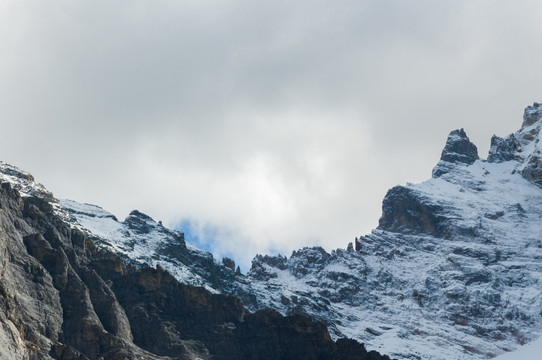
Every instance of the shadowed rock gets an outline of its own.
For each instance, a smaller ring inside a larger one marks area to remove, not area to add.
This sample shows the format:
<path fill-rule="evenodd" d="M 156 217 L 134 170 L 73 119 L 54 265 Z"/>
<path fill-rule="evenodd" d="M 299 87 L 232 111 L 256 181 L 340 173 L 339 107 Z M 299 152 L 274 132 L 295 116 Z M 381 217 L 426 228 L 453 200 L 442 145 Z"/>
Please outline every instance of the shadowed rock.
<path fill-rule="evenodd" d="M 516 152 L 521 146 L 519 142 L 513 134 L 504 139 L 495 135 L 491 139 L 491 144 L 488 157 L 488 162 L 503 162 L 507 161 L 516 160 L 517 158 Z"/>
<path fill-rule="evenodd" d="M 526 107 L 524 111 L 522 128 L 530 126 L 541 119 L 542 117 L 542 104 L 536 102 L 531 106 Z"/>
<path fill-rule="evenodd" d="M 440 237 L 445 235 L 446 225 L 446 217 L 441 215 L 444 209 L 439 205 L 427 201 L 414 190 L 407 187 L 397 186 L 388 191 L 383 201 L 382 210 L 382 216 L 379 221 L 379 229 L 395 232 L 400 232 L 408 234 L 414 234 L 423 233 Z"/>
<path fill-rule="evenodd" d="M 477 148 L 469 139 L 463 129 L 455 130 L 450 133 L 447 139 L 446 144 L 441 154 L 441 159 L 433 171 L 433 177 L 436 178 L 452 170 L 455 164 L 464 164 L 468 165 L 472 164 L 479 159 Z"/>

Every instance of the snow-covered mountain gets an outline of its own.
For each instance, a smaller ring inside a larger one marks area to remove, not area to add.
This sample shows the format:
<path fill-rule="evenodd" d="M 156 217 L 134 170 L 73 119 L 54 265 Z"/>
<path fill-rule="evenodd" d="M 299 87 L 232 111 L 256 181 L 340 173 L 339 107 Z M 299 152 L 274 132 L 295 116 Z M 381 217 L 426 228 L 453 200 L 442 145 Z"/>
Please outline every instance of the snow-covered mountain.
<path fill-rule="evenodd" d="M 233 282 L 235 277 L 231 270 L 216 263 L 212 255 L 185 242 L 183 233 L 165 227 L 148 216 L 136 210 L 132 211 L 123 222 L 119 222 L 114 215 L 95 205 L 83 204 L 70 200 L 60 200 L 60 204 L 55 208 L 60 216 L 68 222 L 86 233 L 99 245 L 115 252 L 129 262 L 142 266 L 148 266 L 153 267 L 160 266 L 172 274 L 181 282 L 196 286 L 202 286 L 214 293 L 222 292 Z"/>
<path fill-rule="evenodd" d="M 383 213 L 378 226 L 372 233 L 361 237 L 345 249 L 338 249 L 329 253 L 318 247 L 301 249 L 292 253 L 290 257 L 257 255 L 246 276 L 234 271 L 236 266 L 228 259 L 221 265 L 209 254 L 186 243 L 182 234 L 168 229 L 136 210 L 120 223 L 113 215 L 96 206 L 64 200 L 54 206 L 65 221 L 92 236 L 99 245 L 112 250 L 139 267 L 159 266 L 169 271 L 180 281 L 205 287 L 215 292 L 239 296 L 250 310 L 273 308 L 284 314 L 306 314 L 326 323 L 335 338 L 346 336 L 365 342 L 368 347 L 401 359 L 465 359 L 490 358 L 536 339 L 542 331 L 542 157 L 541 151 L 542 105 L 536 103 L 525 109 L 522 128 L 506 138 L 493 137 L 487 160 L 480 159 L 476 149 L 462 129 L 450 132 L 439 162 L 434 169 L 432 178 L 422 183 L 393 187 L 383 200 Z M 28 184 L 25 191 L 46 191 Z"/>

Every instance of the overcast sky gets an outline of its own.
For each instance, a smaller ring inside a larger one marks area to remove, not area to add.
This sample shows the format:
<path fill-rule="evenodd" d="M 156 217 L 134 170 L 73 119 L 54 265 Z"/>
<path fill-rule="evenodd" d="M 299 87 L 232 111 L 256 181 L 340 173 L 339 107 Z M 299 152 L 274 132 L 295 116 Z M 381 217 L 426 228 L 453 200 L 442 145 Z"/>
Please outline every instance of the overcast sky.
<path fill-rule="evenodd" d="M 280 252 L 288 256 L 294 248 L 320 244 L 330 251 L 377 227 L 383 196 L 391 186 L 428 179 L 451 129 L 464 128 L 485 158 L 492 134 L 503 136 L 520 128 L 524 106 L 542 100 L 542 1 L 443 1 L 332 0 L 264 1 L 48 1 L 0 0 L 0 159 L 29 171 L 58 197 L 97 204 L 123 218 L 135 208 L 173 227 L 183 224 L 219 257 L 229 253 L 246 268 L 255 253 Z"/>

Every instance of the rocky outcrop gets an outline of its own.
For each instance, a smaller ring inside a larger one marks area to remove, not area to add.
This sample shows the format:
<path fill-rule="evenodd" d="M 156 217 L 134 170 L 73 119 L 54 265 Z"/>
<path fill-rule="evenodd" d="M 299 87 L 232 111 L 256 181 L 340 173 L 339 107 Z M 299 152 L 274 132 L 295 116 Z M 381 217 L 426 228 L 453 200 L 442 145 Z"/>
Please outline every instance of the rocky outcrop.
<path fill-rule="evenodd" d="M 396 186 L 388 191 L 383 201 L 382 208 L 382 216 L 379 221 L 379 229 L 394 232 L 398 232 L 408 234 L 425 234 L 445 237 L 447 230 L 446 224 L 447 220 L 442 206 L 433 202 L 414 190 L 403 186 Z"/>
<path fill-rule="evenodd" d="M 528 180 L 541 187 L 542 187 L 542 144 L 540 144 L 540 134 L 542 126 L 542 104 L 538 103 L 534 103 L 533 106 L 526 107 L 524 114 L 524 119 L 522 127 L 518 133 L 521 134 L 522 148 L 517 150 L 524 153 L 522 155 L 517 157 L 524 160 L 524 166 L 522 170 L 522 175 Z"/>
<path fill-rule="evenodd" d="M 491 139 L 491 143 L 488 157 L 488 161 L 497 163 L 514 160 L 517 160 L 517 156 L 516 154 L 521 145 L 514 134 L 510 134 L 507 138 L 504 139 L 495 135 Z"/>
<path fill-rule="evenodd" d="M 528 180 L 532 182 L 541 187 L 542 187 L 542 153 L 538 152 L 532 155 L 522 171 L 522 175 Z"/>
<path fill-rule="evenodd" d="M 520 171 L 524 178 L 537 185 L 542 187 L 542 146 L 540 143 L 540 133 L 542 126 L 542 104 L 538 103 L 532 105 L 525 108 L 522 126 L 520 130 L 504 139 L 494 136 L 491 141 L 491 147 L 489 152 L 488 161 L 497 163 L 514 160 L 519 164 L 517 171 Z"/>
<path fill-rule="evenodd" d="M 41 184 L 37 183 L 32 175 L 0 160 L 0 173 L 2 176 L 3 182 L 8 182 L 24 196 L 36 196 L 44 199 L 50 202 L 57 202 L 52 193 Z"/>
<path fill-rule="evenodd" d="M 441 155 L 441 160 L 453 163 L 461 163 L 470 164 L 479 159 L 476 146 L 470 141 L 465 132 L 464 129 L 458 129 L 451 132 L 448 136 L 446 144 Z"/>
<path fill-rule="evenodd" d="M 224 257 L 222 260 L 222 264 L 227 268 L 232 269 L 230 270 L 235 271 L 236 267 L 235 262 L 234 260 L 228 257 Z"/>
<path fill-rule="evenodd" d="M 441 154 L 441 159 L 433 171 L 433 177 L 438 177 L 453 170 L 455 164 L 463 164 L 470 165 L 479 159 L 477 148 L 469 139 L 463 129 L 455 130 L 450 133 L 447 139 L 446 144 Z"/>
<path fill-rule="evenodd" d="M 529 127 L 536 123 L 537 122 L 541 119 L 542 119 L 542 104 L 540 103 L 536 103 L 536 102 L 531 106 L 529 106 L 525 108 L 523 118 L 522 128 Z"/>
<path fill-rule="evenodd" d="M 362 344 L 348 340 L 334 342 L 323 324 L 300 315 L 285 317 L 272 310 L 249 313 L 237 297 L 213 294 L 203 288 L 182 284 L 160 266 L 138 268 L 127 263 L 116 254 L 102 247 L 97 247 L 87 233 L 73 226 L 60 216 L 58 204 L 43 196 L 29 195 L 2 176 L 0 190 L 0 277 L 0 358 L 7 359 L 229 359 L 390 359 L 366 351 Z M 131 213 L 129 225 L 140 234 L 150 234 L 146 225 L 150 220 L 139 213 Z M 109 217 L 100 217 L 107 220 L 116 221 Z"/>

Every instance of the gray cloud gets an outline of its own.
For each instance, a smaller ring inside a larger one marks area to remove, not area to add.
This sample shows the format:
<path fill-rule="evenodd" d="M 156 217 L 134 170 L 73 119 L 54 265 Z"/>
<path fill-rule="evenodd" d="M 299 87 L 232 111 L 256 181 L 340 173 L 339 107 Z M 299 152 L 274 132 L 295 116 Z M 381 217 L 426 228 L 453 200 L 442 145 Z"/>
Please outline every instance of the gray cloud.
<path fill-rule="evenodd" d="M 398 183 L 422 181 L 428 177 L 450 130 L 464 127 L 484 155 L 492 134 L 506 135 L 520 126 L 522 108 L 540 97 L 541 59 L 541 4 L 535 1 L 411 1 L 266 1 L 192 2 L 174 1 L 56 2 L 4 1 L 0 6 L 0 124 L 4 138 L 0 144 L 1 158 L 31 172 L 58 196 L 100 204 L 122 217 L 135 207 L 173 225 L 186 218 L 221 230 L 214 246 L 218 254 L 230 251 L 246 264 L 255 253 L 273 250 L 286 252 L 303 245 L 321 244 L 331 250 L 376 227 L 385 190 Z"/>

